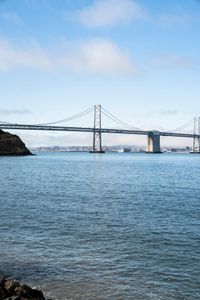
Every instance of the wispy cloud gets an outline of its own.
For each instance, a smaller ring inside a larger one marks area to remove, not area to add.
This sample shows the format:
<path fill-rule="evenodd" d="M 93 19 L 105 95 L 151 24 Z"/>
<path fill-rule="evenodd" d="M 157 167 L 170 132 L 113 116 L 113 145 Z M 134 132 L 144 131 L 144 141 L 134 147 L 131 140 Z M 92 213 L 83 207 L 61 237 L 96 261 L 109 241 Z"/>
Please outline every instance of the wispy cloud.
<path fill-rule="evenodd" d="M 175 115 L 179 114 L 179 111 L 177 110 L 172 110 L 174 109 L 171 110 L 167 109 L 165 110 L 160 111 L 156 111 L 152 112 L 154 111 L 147 113 L 146 113 L 142 116 L 146 117 L 150 117 L 158 115 L 163 115 L 164 117 L 164 115 L 168 116 L 171 115 Z"/>
<path fill-rule="evenodd" d="M 40 46 L 35 43 L 28 44 L 20 47 L 14 45 L 7 40 L 5 39 L 0 39 L 0 71 L 7 71 L 17 67 L 29 67 L 39 69 L 50 69 L 51 67 L 51 62 L 47 55 L 46 54 L 42 49 Z"/>
<path fill-rule="evenodd" d="M 151 61 L 152 64 L 162 67 L 166 67 L 183 68 L 190 68 L 195 66 L 199 64 L 200 63 L 196 60 L 190 57 L 183 56 L 181 55 L 167 54 L 165 55 L 160 55 L 156 57 L 154 57 Z"/>
<path fill-rule="evenodd" d="M 189 23 L 192 19 L 193 15 L 192 17 L 189 13 L 185 13 L 179 12 L 175 13 L 171 12 L 172 13 L 164 12 L 166 13 L 161 13 L 158 18 L 158 22 L 161 26 L 173 28 L 174 30 L 174 26 L 179 27 L 184 27 L 189 24 Z"/>
<path fill-rule="evenodd" d="M 20 26 L 23 25 L 23 22 L 19 15 L 17 13 L 10 11 L 12 12 L 4 12 L 0 13 L 0 18 L 1 18 L 5 21 L 9 23 L 13 23 L 12 24 Z"/>
<path fill-rule="evenodd" d="M 49 49 L 48 51 L 43 49 L 36 43 L 29 43 L 17 47 L 5 39 L 0 39 L 0 72 L 6 71 L 10 71 L 17 68 L 27 68 L 38 69 L 48 71 L 56 71 L 63 70 L 68 72 L 87 73 L 93 73 L 107 75 L 113 75 L 136 74 L 137 71 L 129 54 L 114 43 L 109 40 L 95 38 L 80 42 L 67 43 L 68 47 L 64 47 L 60 53 L 55 53 Z"/>
<path fill-rule="evenodd" d="M 178 114 L 178 111 L 176 110 L 164 110 L 159 113 L 162 115 L 174 115 Z"/>
<path fill-rule="evenodd" d="M 42 47 L 36 42 L 17 43 L 19 44 L 17 46 L 5 38 L 0 38 L 0 72 L 6 72 L 21 68 L 41 70 L 50 72 L 59 71 L 94 74 L 113 76 L 136 75 L 140 74 L 140 70 L 136 65 L 131 54 L 109 39 L 101 38 L 91 38 L 83 41 L 73 42 L 68 41 L 60 45 L 59 51 L 50 48 L 47 50 Z M 155 67 L 184 69 L 192 68 L 200 65 L 200 61 L 191 57 L 188 57 L 175 54 L 165 54 L 161 55 L 158 55 L 149 60 L 150 65 Z"/>
<path fill-rule="evenodd" d="M 12 115 L 24 115 L 32 113 L 29 109 L 6 109 L 0 108 L 0 115 L 7 115 L 5 116 Z"/>
<path fill-rule="evenodd" d="M 117 24 L 122 22 L 124 23 L 139 19 L 143 19 L 147 17 L 147 13 L 144 7 L 132 0 L 95 0 L 92 5 L 82 9 L 76 12 L 76 16 L 80 22 L 84 25 L 88 27 L 100 27 Z"/>
<path fill-rule="evenodd" d="M 188 24 L 195 19 L 199 19 L 199 15 L 195 15 L 188 12 L 183 11 L 181 7 L 176 7 L 172 6 L 171 11 L 169 10 L 160 11 L 157 15 L 150 12 L 147 8 L 139 3 L 139 1 L 133 0 L 94 0 L 92 4 L 81 9 L 75 12 L 75 18 L 83 25 L 89 28 L 97 28 L 111 26 L 124 23 L 127 23 L 138 20 L 143 20 L 147 21 L 151 23 L 156 23 L 160 27 L 165 27 L 174 29 L 174 26 L 184 27 Z"/>

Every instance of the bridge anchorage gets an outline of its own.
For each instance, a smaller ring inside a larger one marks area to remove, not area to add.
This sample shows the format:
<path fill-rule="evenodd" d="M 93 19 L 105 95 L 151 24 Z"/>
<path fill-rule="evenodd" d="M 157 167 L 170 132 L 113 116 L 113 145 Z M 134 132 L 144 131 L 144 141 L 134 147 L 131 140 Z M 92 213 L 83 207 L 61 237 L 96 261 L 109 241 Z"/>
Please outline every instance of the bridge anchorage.
<path fill-rule="evenodd" d="M 199 138 L 200 134 L 200 117 L 196 118 L 195 116 L 194 120 L 194 124 L 193 135 L 194 133 L 193 144 L 192 151 L 189 153 L 196 154 L 196 153 L 200 154 L 200 136 Z"/>
<path fill-rule="evenodd" d="M 101 126 L 101 105 L 95 105 L 94 108 L 94 123 L 93 140 L 93 144 L 92 151 L 89 152 L 91 153 L 105 153 L 105 152 L 102 148 L 102 143 Z"/>

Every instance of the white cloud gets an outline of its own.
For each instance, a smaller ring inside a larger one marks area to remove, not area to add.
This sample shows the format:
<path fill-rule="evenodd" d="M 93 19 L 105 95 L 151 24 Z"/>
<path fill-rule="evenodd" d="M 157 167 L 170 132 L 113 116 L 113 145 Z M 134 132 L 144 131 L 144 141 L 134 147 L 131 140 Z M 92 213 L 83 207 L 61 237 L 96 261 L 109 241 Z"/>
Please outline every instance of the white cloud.
<path fill-rule="evenodd" d="M 15 46 L 7 40 L 5 39 L 0 39 L 0 71 L 8 71 L 14 68 L 21 67 L 29 67 L 39 69 L 49 69 L 52 67 L 51 62 L 47 55 L 45 53 L 39 46 L 34 43 L 28 44 L 23 47 L 17 47 Z"/>
<path fill-rule="evenodd" d="M 105 75 L 116 75 L 133 74 L 137 71 L 129 55 L 115 44 L 108 40 L 104 39 L 91 39 L 85 42 L 67 44 L 71 47 L 64 47 L 60 53 L 54 53 L 50 49 L 48 52 L 43 49 L 36 43 L 29 43 L 17 47 L 7 40 L 3 39 L 0 39 L 0 72 L 5 71 L 10 71 L 17 68 L 28 68 L 45 70 L 50 71 L 56 71 L 63 70 L 68 72 L 89 73 L 93 73 Z"/>
<path fill-rule="evenodd" d="M 86 26 L 91 27 L 98 27 L 112 25 L 118 23 L 125 22 L 129 22 L 133 20 L 139 19 L 143 19 L 147 17 L 147 13 L 143 7 L 132 0 L 95 0 L 93 4 L 77 12 L 76 15 L 81 23 Z"/>
<path fill-rule="evenodd" d="M 18 69 L 32 69 L 41 70 L 49 72 L 56 72 L 62 71 L 70 73 L 91 74 L 96 74 L 110 76 L 120 76 L 131 75 L 131 76 L 140 74 L 140 71 L 134 63 L 132 56 L 126 51 L 115 43 L 108 39 L 98 38 L 92 38 L 84 41 L 63 43 L 59 45 L 60 50 L 56 52 L 54 48 L 46 50 L 44 49 L 37 43 L 31 41 L 21 44 L 19 42 L 17 46 L 7 39 L 0 38 L 0 72 L 6 72 Z M 149 63 L 154 66 L 169 68 L 187 69 L 188 68 L 199 67 L 200 63 L 199 59 L 175 54 L 163 54 L 152 58 Z"/>
<path fill-rule="evenodd" d="M 83 42 L 76 46 L 76 49 L 73 49 L 73 53 L 71 53 L 64 58 L 63 63 L 65 67 L 77 72 L 84 72 L 104 74 L 112 75 L 131 74 L 135 73 L 136 69 L 132 62 L 132 61 L 128 54 L 117 46 L 117 45 L 110 41 L 105 39 L 91 39 L 86 42 Z"/>

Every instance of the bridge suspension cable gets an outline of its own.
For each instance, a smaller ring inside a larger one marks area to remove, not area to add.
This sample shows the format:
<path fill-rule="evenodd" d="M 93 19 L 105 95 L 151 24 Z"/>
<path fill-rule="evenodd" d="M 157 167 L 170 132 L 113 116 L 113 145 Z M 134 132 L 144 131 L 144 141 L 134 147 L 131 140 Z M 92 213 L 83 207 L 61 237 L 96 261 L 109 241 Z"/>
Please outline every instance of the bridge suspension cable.
<path fill-rule="evenodd" d="M 169 131 L 171 132 L 177 132 L 182 130 L 192 125 L 194 121 L 194 119 L 191 119 L 191 120 L 184 124 L 179 127 L 176 128 L 172 130 Z"/>
<path fill-rule="evenodd" d="M 133 126 L 123 121 L 116 117 L 104 108 L 102 106 L 102 114 L 104 115 L 108 118 L 112 120 L 119 125 L 123 126 L 123 127 L 132 129 L 136 130 L 140 130 L 141 132 L 141 129 Z"/>
<path fill-rule="evenodd" d="M 93 107 L 91 107 L 86 110 L 78 114 L 76 114 L 70 117 L 55 121 L 46 123 L 38 124 L 34 124 L 37 125 L 41 126 L 48 125 L 53 125 L 66 122 L 74 120 L 86 115 L 90 113 L 91 112 L 93 112 Z"/>
<path fill-rule="evenodd" d="M 34 126 L 38 126 L 53 125 L 66 122 L 74 120 L 84 116 L 92 112 L 93 112 L 94 109 L 95 108 L 91 107 L 86 110 L 78 114 L 76 114 L 70 117 L 55 121 L 44 123 L 37 124 L 33 124 Z M 1 124 L 5 124 L 20 125 L 20 123 L 15 123 L 0 121 Z"/>

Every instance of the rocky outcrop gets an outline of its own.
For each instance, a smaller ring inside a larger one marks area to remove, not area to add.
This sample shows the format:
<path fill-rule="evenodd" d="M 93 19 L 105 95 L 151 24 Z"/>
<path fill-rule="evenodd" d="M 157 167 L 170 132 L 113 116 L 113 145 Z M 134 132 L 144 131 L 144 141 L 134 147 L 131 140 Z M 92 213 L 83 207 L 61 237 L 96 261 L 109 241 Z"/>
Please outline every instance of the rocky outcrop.
<path fill-rule="evenodd" d="M 43 294 L 40 290 L 33 289 L 30 287 L 29 286 L 20 284 L 18 281 L 6 278 L 2 278 L 0 282 L 0 300 L 45 300 L 45 298 Z"/>
<path fill-rule="evenodd" d="M 16 135 L 13 135 L 7 132 L 0 130 L 0 156 L 16 155 L 17 156 L 27 155 L 31 155 L 31 153 L 26 147 L 22 140 Z"/>

